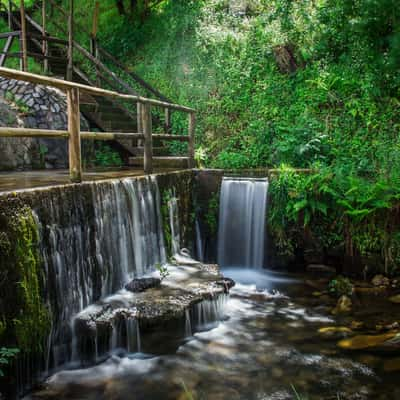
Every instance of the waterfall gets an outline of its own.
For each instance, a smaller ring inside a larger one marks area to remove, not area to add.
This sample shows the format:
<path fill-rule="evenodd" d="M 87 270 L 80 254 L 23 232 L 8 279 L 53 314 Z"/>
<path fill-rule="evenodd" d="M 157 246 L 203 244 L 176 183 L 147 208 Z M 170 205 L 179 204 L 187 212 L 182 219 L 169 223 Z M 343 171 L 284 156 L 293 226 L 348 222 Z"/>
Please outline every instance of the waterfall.
<path fill-rule="evenodd" d="M 224 178 L 222 183 L 220 201 L 220 207 L 218 241 L 218 262 L 221 267 L 239 267 L 262 268 L 264 259 L 264 250 L 265 228 L 268 184 L 267 179 L 233 178 Z"/>
<path fill-rule="evenodd" d="M 195 229 L 196 247 L 196 251 L 197 259 L 202 262 L 206 261 L 205 260 L 204 253 L 204 247 L 202 237 L 199 220 L 196 217 L 195 224 Z"/>
<path fill-rule="evenodd" d="M 172 255 L 179 254 L 181 249 L 180 238 L 180 228 L 179 215 L 178 200 L 174 191 L 172 197 L 169 199 L 168 204 L 169 216 L 171 235 L 171 247 Z"/>
<path fill-rule="evenodd" d="M 157 183 L 154 177 L 148 177 L 141 179 L 127 179 L 87 184 L 78 189 L 63 187 L 58 190 L 52 190 L 35 212 L 41 240 L 41 252 L 44 263 L 46 279 L 46 293 L 53 320 L 47 366 L 57 366 L 71 360 L 71 350 L 76 355 L 75 343 L 71 343 L 71 332 L 73 332 L 73 316 L 94 302 L 121 289 L 130 279 L 142 275 L 151 270 L 156 263 L 165 263 L 166 259 L 160 209 L 160 195 Z"/>

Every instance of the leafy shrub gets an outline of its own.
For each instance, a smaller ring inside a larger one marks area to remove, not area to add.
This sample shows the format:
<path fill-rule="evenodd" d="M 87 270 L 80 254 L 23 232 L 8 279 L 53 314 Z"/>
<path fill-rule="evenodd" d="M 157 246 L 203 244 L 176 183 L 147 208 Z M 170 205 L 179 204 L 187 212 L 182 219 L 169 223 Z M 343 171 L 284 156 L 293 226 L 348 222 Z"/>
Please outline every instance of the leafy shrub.
<path fill-rule="evenodd" d="M 112 166 L 119 167 L 123 165 L 123 162 L 118 152 L 114 150 L 109 146 L 102 143 L 99 143 L 95 151 L 95 157 L 92 163 L 96 166 L 103 167 L 110 167 Z"/>
<path fill-rule="evenodd" d="M 338 276 L 338 277 L 330 281 L 328 286 L 329 290 L 330 293 L 334 294 L 339 297 L 343 295 L 350 296 L 352 295 L 354 289 L 352 284 L 350 280 L 349 279 L 342 276 Z"/>

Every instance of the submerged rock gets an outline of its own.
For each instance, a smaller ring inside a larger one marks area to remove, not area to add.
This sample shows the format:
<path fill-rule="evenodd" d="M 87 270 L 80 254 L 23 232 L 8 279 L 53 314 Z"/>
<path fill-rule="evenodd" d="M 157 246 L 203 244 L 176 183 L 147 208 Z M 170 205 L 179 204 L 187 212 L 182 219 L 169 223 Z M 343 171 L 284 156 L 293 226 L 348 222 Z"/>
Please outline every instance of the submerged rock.
<path fill-rule="evenodd" d="M 392 303 L 399 304 L 400 304 L 400 294 L 396 294 L 398 295 L 395 295 L 389 298 L 389 299 Z"/>
<path fill-rule="evenodd" d="M 318 331 L 321 335 L 329 337 L 340 337 L 347 336 L 353 333 L 353 332 L 350 328 L 341 326 L 342 327 L 329 326 L 331 327 L 324 327 L 319 329 Z"/>
<path fill-rule="evenodd" d="M 384 334 L 378 335 L 358 335 L 352 338 L 342 340 L 338 342 L 338 346 L 343 349 L 358 350 L 370 348 L 377 348 L 389 350 L 395 348 L 400 348 L 400 334 L 397 332 L 389 332 Z"/>
<path fill-rule="evenodd" d="M 230 278 L 228 278 L 224 277 L 224 278 L 218 281 L 216 281 L 216 285 L 221 286 L 224 288 L 224 293 L 228 293 L 231 288 L 235 285 L 235 282 Z"/>
<path fill-rule="evenodd" d="M 374 286 L 389 286 L 390 284 L 390 280 L 386 277 L 382 275 L 375 275 L 371 282 Z"/>
<path fill-rule="evenodd" d="M 384 362 L 384 371 L 389 372 L 391 372 L 400 371 L 400 357 L 395 358 L 391 359 L 390 359 Z"/>
<path fill-rule="evenodd" d="M 150 277 L 148 278 L 140 278 L 134 279 L 127 284 L 125 285 L 125 289 L 133 293 L 142 292 L 150 288 L 155 288 L 160 286 L 162 281 L 158 278 Z"/>
<path fill-rule="evenodd" d="M 352 303 L 351 299 L 347 296 L 346 295 L 342 295 L 339 299 L 336 306 L 332 311 L 332 314 L 336 315 L 337 314 L 349 313 L 351 311 L 352 307 Z"/>

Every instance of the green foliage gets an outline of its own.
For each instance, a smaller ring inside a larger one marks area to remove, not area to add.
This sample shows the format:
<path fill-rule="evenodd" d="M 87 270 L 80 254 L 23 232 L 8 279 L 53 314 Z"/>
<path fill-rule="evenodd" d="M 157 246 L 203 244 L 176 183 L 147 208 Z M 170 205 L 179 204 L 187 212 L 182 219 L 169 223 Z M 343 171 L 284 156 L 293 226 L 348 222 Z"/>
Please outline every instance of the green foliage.
<path fill-rule="evenodd" d="M 96 146 L 94 158 L 92 162 L 94 166 L 103 167 L 120 167 L 124 164 L 118 152 L 113 149 L 109 146 L 105 144 L 100 142 Z"/>
<path fill-rule="evenodd" d="M 18 110 L 18 112 L 24 115 L 29 115 L 27 114 L 31 113 L 30 108 L 22 101 L 16 98 L 14 94 L 12 92 L 8 91 L 5 94 L 5 98 L 10 102 L 14 104 L 14 105 Z"/>
<path fill-rule="evenodd" d="M 341 276 L 339 276 L 334 279 L 330 281 L 328 286 L 329 292 L 333 294 L 338 297 L 343 296 L 341 295 L 351 296 L 353 293 L 353 286 L 351 282 L 348 278 Z"/>
<path fill-rule="evenodd" d="M 357 177 L 339 172 L 333 173 L 328 166 L 307 174 L 299 173 L 283 165 L 270 184 L 270 198 L 269 227 L 275 238 L 282 254 L 293 254 L 295 248 L 300 246 L 299 240 L 306 235 L 311 236 L 321 247 L 326 249 L 341 245 L 345 246 L 347 255 L 352 256 L 357 253 L 363 256 L 380 255 L 384 261 L 383 269 L 387 273 L 394 272 L 398 265 L 399 243 L 400 231 L 398 223 L 399 214 L 400 182 L 397 176 Z"/>
<path fill-rule="evenodd" d="M 2 367 L 9 365 L 10 361 L 14 358 L 16 357 L 19 352 L 19 349 L 15 348 L 9 348 L 3 347 L 1 348 L 0 349 L 0 377 L 4 377 L 4 372 L 2 369 Z"/>
<path fill-rule="evenodd" d="M 211 234 L 216 234 L 218 229 L 218 223 L 219 201 L 219 193 L 217 192 L 211 195 L 208 205 L 206 214 L 205 215 L 205 221 Z"/>

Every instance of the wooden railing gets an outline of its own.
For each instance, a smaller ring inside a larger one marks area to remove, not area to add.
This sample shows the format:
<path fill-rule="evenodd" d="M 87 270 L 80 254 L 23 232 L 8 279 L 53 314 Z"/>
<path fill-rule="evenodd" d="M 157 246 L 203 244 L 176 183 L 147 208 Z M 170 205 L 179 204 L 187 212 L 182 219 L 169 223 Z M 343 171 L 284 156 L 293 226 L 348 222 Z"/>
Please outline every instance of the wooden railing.
<path fill-rule="evenodd" d="M 0 40 L 6 40 L 0 55 L 0 67 L 6 67 L 7 58 L 18 58 L 20 62 L 20 70 L 28 72 L 28 59 L 32 58 L 37 62 L 42 63 L 44 75 L 48 75 L 52 63 L 66 63 L 66 80 L 77 80 L 89 85 L 109 90 L 135 95 L 140 94 L 166 102 L 171 103 L 172 101 L 140 77 L 111 54 L 99 45 L 97 38 L 99 7 L 100 2 L 96 1 L 93 13 L 93 25 L 90 31 L 86 26 L 76 25 L 77 21 L 74 17 L 74 0 L 69 0 L 70 8 L 67 12 L 54 0 L 43 0 L 33 3 L 29 9 L 31 14 L 26 12 L 23 0 L 17 5 L 11 0 L 5 3 L 0 2 L 0 11 L 7 15 L 10 32 L 0 34 Z M 65 25 L 57 23 L 57 19 L 52 17 L 52 24 L 56 27 L 63 38 L 53 36 L 47 31 L 48 11 L 52 13 L 57 12 L 61 21 L 68 21 Z M 169 134 L 171 130 L 172 118 L 170 110 L 166 108 L 163 113 L 154 116 L 154 120 L 160 122 L 164 121 L 164 133 Z M 117 99 L 115 105 L 132 118 L 136 118 L 128 105 Z M 85 44 L 74 41 L 74 31 L 78 30 L 86 36 Z M 11 51 L 14 40 L 18 40 L 19 46 L 19 51 Z M 55 45 L 58 51 L 56 56 L 51 54 L 51 50 Z M 35 20 L 33 16 L 40 17 L 40 21 Z M 86 20 L 91 20 L 88 14 Z M 31 29 L 26 29 L 28 24 Z M 137 124 L 140 125 L 140 117 Z"/>
<path fill-rule="evenodd" d="M 60 130 L 49 130 L 21 128 L 0 127 L 0 137 L 10 137 L 65 138 L 69 140 L 69 164 L 70 178 L 72 182 L 82 182 L 81 144 L 81 139 L 110 140 L 123 139 L 142 139 L 144 143 L 144 171 L 147 175 L 153 172 L 153 139 L 188 141 L 188 168 L 194 168 L 194 143 L 196 119 L 194 109 L 180 105 L 130 94 L 125 94 L 72 82 L 6 68 L 0 68 L 0 76 L 11 79 L 15 79 L 32 83 L 58 88 L 66 93 L 67 99 L 68 128 L 66 131 Z M 105 132 L 80 132 L 80 108 L 79 104 L 80 92 L 95 96 L 100 96 L 132 102 L 139 105 L 140 115 L 140 132 L 125 133 Z M 167 110 L 173 110 L 188 113 L 188 135 L 152 134 L 152 107 L 160 107 Z"/>

